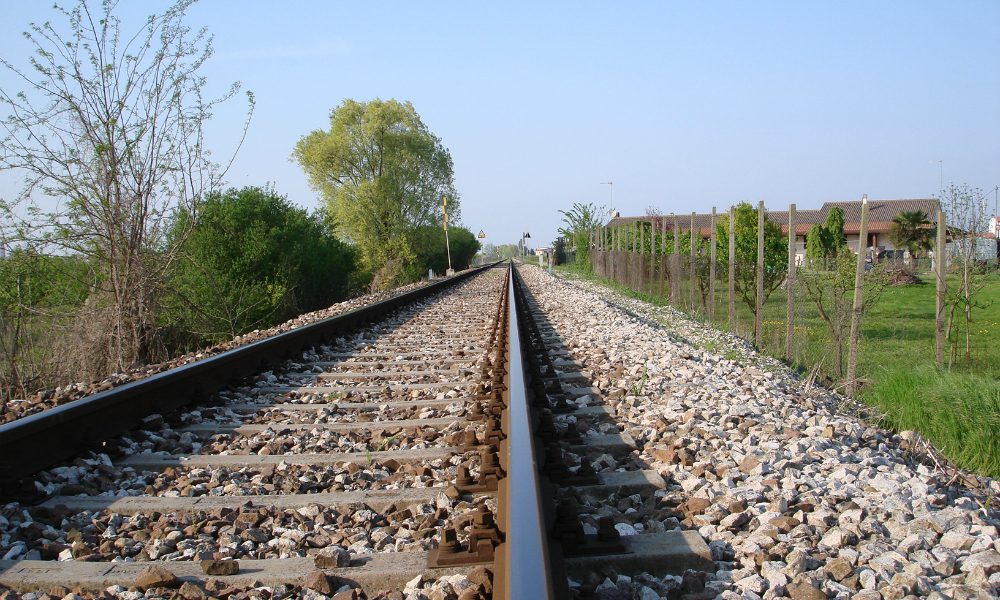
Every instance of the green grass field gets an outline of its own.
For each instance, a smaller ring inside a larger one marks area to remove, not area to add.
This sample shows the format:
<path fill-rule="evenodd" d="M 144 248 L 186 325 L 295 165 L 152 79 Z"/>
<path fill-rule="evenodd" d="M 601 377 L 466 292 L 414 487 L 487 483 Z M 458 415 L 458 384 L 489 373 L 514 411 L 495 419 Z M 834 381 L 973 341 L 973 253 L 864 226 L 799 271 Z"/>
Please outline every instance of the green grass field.
<path fill-rule="evenodd" d="M 1000 476 L 1000 275 L 993 275 L 978 297 L 983 307 L 974 310 L 971 330 L 971 362 L 964 359 L 964 318 L 956 313 L 956 338 L 960 341 L 954 353 L 950 353 L 951 369 L 939 370 L 934 363 L 935 286 L 928 276 L 922 285 L 887 287 L 879 302 L 863 317 L 857 376 L 864 382 L 859 397 L 884 415 L 884 424 L 899 430 L 918 430 L 958 465 L 992 476 Z M 814 306 L 803 293 L 796 296 L 793 367 L 805 372 L 818 366 L 828 385 L 837 387 L 830 333 Z M 781 288 L 770 295 L 764 307 L 763 351 L 784 358 L 787 296 Z M 668 301 L 656 293 L 639 293 L 570 265 L 556 268 L 606 285 L 618 291 L 661 305 Z M 735 331 L 744 337 L 752 338 L 752 311 L 738 300 Z M 728 330 L 726 288 L 724 283 L 718 285 L 714 326 Z M 689 297 L 689 286 L 681 285 L 682 307 Z M 705 319 L 703 306 L 692 312 L 696 318 Z"/>

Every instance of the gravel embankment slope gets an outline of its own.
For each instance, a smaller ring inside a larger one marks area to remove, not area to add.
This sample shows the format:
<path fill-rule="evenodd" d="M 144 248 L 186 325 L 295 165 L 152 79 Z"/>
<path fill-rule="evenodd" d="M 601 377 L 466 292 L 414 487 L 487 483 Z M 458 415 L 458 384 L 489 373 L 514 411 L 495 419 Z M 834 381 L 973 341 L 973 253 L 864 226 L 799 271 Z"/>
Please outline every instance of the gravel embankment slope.
<path fill-rule="evenodd" d="M 745 343 L 687 319 L 675 311 L 629 299 L 589 283 L 558 279 L 536 268 L 520 268 L 536 300 L 619 420 L 638 443 L 642 458 L 670 483 L 660 502 L 675 512 L 669 523 L 698 531 L 711 546 L 719 571 L 709 575 L 705 591 L 688 597 L 757 598 L 987 598 L 1000 596 L 1000 513 L 996 510 L 1000 481 L 977 478 L 984 489 L 974 490 L 952 482 L 916 446 L 911 434 L 896 435 L 853 417 L 854 405 L 829 391 L 807 386 L 777 362 L 755 354 Z"/>
<path fill-rule="evenodd" d="M 379 301 L 387 299 L 408 291 L 427 285 L 427 280 L 382 292 L 370 293 L 334 304 L 327 308 L 303 314 L 271 328 L 253 331 L 224 342 L 159 363 L 140 366 L 123 373 L 115 373 L 96 381 L 74 383 L 36 393 L 24 399 L 16 399 L 0 406 L 0 424 L 9 422 L 100 392 L 178 367 L 291 330 Z"/>

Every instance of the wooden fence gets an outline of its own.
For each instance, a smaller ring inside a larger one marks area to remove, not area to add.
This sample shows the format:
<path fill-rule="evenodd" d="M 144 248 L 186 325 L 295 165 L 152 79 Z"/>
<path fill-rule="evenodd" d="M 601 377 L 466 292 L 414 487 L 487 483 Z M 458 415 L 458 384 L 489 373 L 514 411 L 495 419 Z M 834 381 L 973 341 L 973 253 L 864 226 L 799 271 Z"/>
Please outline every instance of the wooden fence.
<path fill-rule="evenodd" d="M 807 364 L 816 357 L 804 357 L 802 350 L 810 333 L 797 322 L 816 318 L 816 309 L 799 282 L 805 268 L 803 258 L 797 251 L 805 249 L 796 236 L 796 206 L 788 206 L 787 219 L 787 263 L 780 275 L 781 283 L 773 295 L 780 298 L 781 317 L 773 299 L 766 308 L 764 233 L 766 212 L 762 201 L 756 208 L 756 252 L 742 260 L 728 260 L 737 249 L 736 208 L 719 215 L 714 207 L 707 220 L 692 213 L 690 218 L 673 215 L 648 217 L 594 230 L 591 235 L 590 263 L 595 274 L 638 292 L 656 297 L 693 316 L 710 321 L 751 341 L 758 347 L 794 363 Z M 858 254 L 853 293 L 848 293 L 846 314 L 850 317 L 850 332 L 847 340 L 847 368 L 840 378 L 849 393 L 855 390 L 861 320 L 863 315 L 865 274 L 878 259 L 875 252 Z M 937 362 L 942 365 L 944 343 L 943 308 L 945 284 L 944 261 L 936 261 L 934 275 L 937 287 L 936 336 Z M 869 206 L 863 201 L 859 239 L 865 240 Z M 945 238 L 941 227 L 934 256 L 943 256 Z M 944 224 L 944 215 L 938 212 L 938 222 Z M 747 232 L 742 232 L 745 246 Z"/>

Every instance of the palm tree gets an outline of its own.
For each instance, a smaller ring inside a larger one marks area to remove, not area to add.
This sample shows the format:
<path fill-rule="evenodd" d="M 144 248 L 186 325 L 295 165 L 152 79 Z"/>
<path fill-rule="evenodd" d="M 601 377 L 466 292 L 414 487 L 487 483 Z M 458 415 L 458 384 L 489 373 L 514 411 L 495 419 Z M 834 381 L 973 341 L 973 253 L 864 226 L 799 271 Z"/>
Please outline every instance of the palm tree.
<path fill-rule="evenodd" d="M 909 251 L 911 263 L 919 256 L 924 254 L 932 248 L 932 240 L 935 233 L 927 214 L 919 210 L 914 211 L 905 211 L 898 214 L 893 220 L 889 234 L 889 238 L 897 248 L 904 248 Z"/>

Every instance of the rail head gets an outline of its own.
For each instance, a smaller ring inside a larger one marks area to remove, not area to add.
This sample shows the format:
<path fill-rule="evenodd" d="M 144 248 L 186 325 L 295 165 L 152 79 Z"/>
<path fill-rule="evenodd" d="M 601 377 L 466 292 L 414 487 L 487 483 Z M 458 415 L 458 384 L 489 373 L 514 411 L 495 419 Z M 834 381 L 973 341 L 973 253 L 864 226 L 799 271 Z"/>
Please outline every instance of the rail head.
<path fill-rule="evenodd" d="M 508 513 L 503 520 L 507 525 L 506 539 L 502 553 L 503 561 L 496 575 L 501 579 L 493 585 L 500 594 L 497 598 L 547 600 L 557 598 L 553 584 L 550 554 L 547 541 L 548 537 L 537 458 L 534 421 L 529 400 L 529 391 L 522 353 L 524 349 L 518 323 L 515 287 L 515 271 L 512 264 L 508 284 L 508 353 L 506 402 L 509 420 L 507 476 L 504 480 L 506 501 L 501 509 Z"/>

